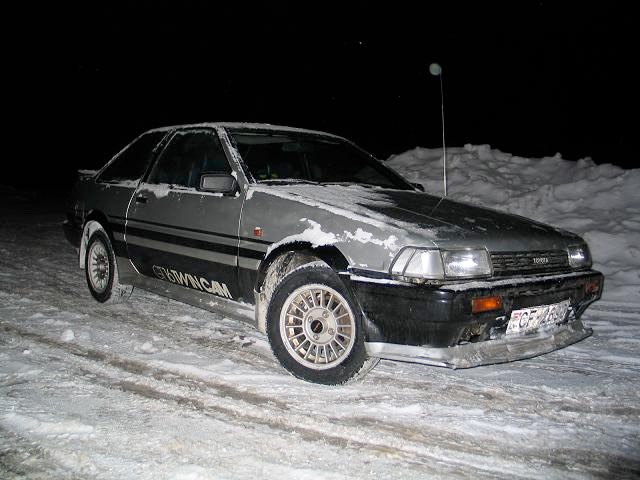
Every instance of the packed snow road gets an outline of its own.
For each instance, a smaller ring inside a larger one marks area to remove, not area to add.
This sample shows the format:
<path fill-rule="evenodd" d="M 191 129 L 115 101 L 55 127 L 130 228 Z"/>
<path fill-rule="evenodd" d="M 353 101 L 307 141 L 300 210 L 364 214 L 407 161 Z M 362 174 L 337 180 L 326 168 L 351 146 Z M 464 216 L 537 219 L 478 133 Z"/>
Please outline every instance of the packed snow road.
<path fill-rule="evenodd" d="M 300 382 L 287 374 L 274 360 L 264 336 L 245 324 L 137 290 L 128 305 L 102 306 L 90 297 L 73 251 L 61 234 L 61 206 L 5 191 L 0 198 L 0 477 L 57 478 L 367 478 L 448 478 L 452 477 L 509 478 L 585 478 L 638 477 L 640 470 L 640 304 L 599 302 L 583 317 L 595 334 L 577 345 L 537 358 L 515 363 L 455 371 L 403 363 L 383 362 L 362 381 L 343 387 L 327 387 Z"/>

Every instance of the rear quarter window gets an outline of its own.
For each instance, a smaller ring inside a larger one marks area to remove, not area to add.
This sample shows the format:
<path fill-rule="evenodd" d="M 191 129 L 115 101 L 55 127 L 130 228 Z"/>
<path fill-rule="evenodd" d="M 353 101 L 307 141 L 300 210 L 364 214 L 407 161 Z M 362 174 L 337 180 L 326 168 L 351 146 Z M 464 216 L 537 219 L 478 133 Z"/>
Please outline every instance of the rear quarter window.
<path fill-rule="evenodd" d="M 153 157 L 157 145 L 168 132 L 163 131 L 144 133 L 135 140 L 116 156 L 106 167 L 100 174 L 98 178 L 98 182 L 113 183 L 132 181 L 137 181 L 143 176 Z"/>

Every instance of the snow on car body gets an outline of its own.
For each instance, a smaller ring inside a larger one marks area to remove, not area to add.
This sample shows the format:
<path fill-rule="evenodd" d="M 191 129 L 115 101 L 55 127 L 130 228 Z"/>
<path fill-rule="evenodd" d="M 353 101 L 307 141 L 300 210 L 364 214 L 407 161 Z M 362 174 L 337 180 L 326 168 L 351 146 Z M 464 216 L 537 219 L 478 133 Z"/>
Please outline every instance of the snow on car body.
<path fill-rule="evenodd" d="M 586 338 L 591 332 L 578 319 L 588 305 L 601 297 L 603 276 L 592 269 L 588 246 L 579 236 L 523 218 L 426 194 L 345 139 L 321 132 L 258 124 L 225 124 L 182 125 L 149 131 L 137 138 L 97 173 L 82 175 L 74 190 L 65 227 L 66 236 L 79 250 L 80 267 L 85 268 L 89 290 L 98 301 L 126 299 L 135 286 L 235 317 L 249 318 L 268 336 L 276 358 L 294 375 L 314 382 L 339 384 L 367 371 L 381 358 L 460 368 L 527 358 L 554 350 Z"/>

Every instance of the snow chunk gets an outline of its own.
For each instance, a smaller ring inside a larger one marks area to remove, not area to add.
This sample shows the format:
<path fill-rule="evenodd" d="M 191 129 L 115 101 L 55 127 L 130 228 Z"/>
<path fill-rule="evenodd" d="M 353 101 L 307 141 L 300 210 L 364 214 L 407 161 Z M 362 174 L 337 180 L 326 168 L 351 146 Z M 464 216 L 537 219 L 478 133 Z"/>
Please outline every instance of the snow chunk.
<path fill-rule="evenodd" d="M 60 340 L 64 342 L 69 342 L 75 339 L 75 335 L 74 331 L 70 329 L 65 329 L 67 330 L 64 330 L 60 337 Z"/>
<path fill-rule="evenodd" d="M 143 190 L 154 194 L 157 199 L 163 198 L 168 196 L 171 190 L 171 185 L 162 183 L 160 184 L 149 184 L 145 183 L 142 187 Z"/>
<path fill-rule="evenodd" d="M 393 250 L 397 250 L 398 248 L 396 245 L 397 237 L 391 234 L 387 239 L 383 240 L 373 238 L 373 234 L 365 231 L 360 228 L 358 228 L 354 234 L 348 231 L 344 231 L 345 237 L 350 240 L 357 241 L 364 244 L 371 243 L 382 246 L 386 249 Z"/>
<path fill-rule="evenodd" d="M 320 224 L 310 219 L 303 218 L 299 221 L 305 221 L 311 225 L 311 226 L 299 234 L 289 236 L 281 240 L 270 245 L 266 253 L 266 257 L 274 250 L 280 246 L 286 244 L 293 243 L 298 241 L 311 243 L 313 248 L 317 248 L 318 246 L 334 244 L 339 240 L 334 233 L 322 231 L 322 228 Z"/>
<path fill-rule="evenodd" d="M 140 345 L 136 345 L 134 349 L 137 353 L 152 354 L 158 352 L 158 349 L 151 342 L 147 341 L 148 342 L 145 342 Z"/>
<path fill-rule="evenodd" d="M 311 244 L 314 249 L 319 246 L 330 245 L 340 242 L 351 241 L 356 241 L 364 244 L 369 243 L 383 246 L 387 249 L 394 250 L 398 248 L 396 244 L 398 238 L 393 234 L 383 240 L 374 238 L 372 233 L 363 230 L 358 227 L 354 233 L 344 230 L 343 234 L 337 235 L 332 232 L 326 232 L 322 230 L 322 226 L 319 223 L 307 218 L 301 218 L 300 222 L 306 222 L 311 226 L 299 234 L 289 236 L 280 241 L 273 244 L 267 250 L 266 255 L 280 246 L 286 244 L 297 242 L 307 242 Z"/>
<path fill-rule="evenodd" d="M 329 245 L 337 242 L 338 240 L 335 234 L 330 232 L 323 232 L 320 224 L 310 219 L 306 219 L 306 221 L 312 226 L 307 229 L 299 236 L 298 240 L 305 240 L 310 242 L 314 248 L 321 245 Z M 304 221 L 305 219 L 300 219 Z"/>

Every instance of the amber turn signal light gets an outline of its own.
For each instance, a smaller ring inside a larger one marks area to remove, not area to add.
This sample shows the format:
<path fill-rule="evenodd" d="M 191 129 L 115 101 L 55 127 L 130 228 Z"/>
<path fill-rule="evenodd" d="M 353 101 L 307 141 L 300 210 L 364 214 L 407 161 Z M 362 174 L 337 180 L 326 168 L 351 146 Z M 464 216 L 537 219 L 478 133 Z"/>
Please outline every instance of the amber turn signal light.
<path fill-rule="evenodd" d="M 474 298 L 472 301 L 472 313 L 478 313 L 500 309 L 502 305 L 501 297 L 497 296 L 493 296 L 489 297 L 484 297 Z"/>

